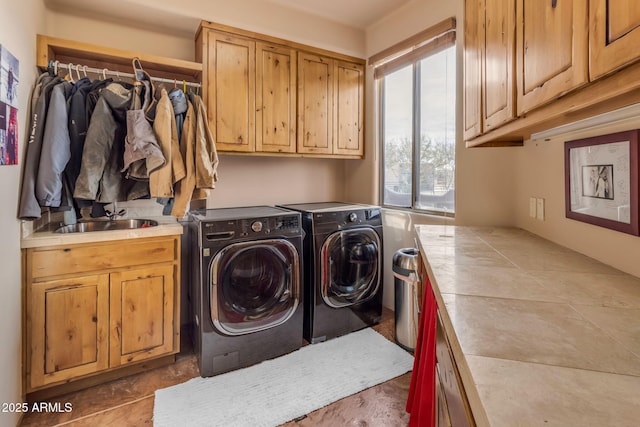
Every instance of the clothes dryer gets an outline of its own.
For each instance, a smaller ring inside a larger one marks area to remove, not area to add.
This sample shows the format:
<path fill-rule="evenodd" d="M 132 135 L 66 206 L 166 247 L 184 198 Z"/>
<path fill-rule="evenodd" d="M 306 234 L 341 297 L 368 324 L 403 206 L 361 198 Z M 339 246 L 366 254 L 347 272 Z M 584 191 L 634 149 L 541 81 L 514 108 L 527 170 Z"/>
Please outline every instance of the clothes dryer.
<path fill-rule="evenodd" d="M 382 311 L 383 243 L 383 233 L 381 209 L 376 206 L 337 202 L 323 202 L 302 204 L 282 205 L 283 208 L 299 211 L 302 215 L 303 227 L 305 232 L 304 245 L 304 309 L 304 338 L 311 343 L 319 342 L 376 324 L 380 321 Z"/>
<path fill-rule="evenodd" d="M 191 288 L 194 319 L 194 345 L 201 376 L 206 377 L 244 367 L 291 352 L 301 347 L 303 322 L 302 255 L 303 234 L 300 213 L 276 207 L 259 206 L 196 211 L 191 215 L 190 230 L 197 255 L 193 255 Z"/>

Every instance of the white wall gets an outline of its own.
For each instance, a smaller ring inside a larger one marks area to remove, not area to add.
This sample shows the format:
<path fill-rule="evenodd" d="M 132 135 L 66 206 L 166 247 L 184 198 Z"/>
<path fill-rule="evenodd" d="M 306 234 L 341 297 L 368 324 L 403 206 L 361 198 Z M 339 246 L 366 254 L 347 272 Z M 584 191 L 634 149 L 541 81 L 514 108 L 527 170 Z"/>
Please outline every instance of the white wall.
<path fill-rule="evenodd" d="M 640 238 L 566 218 L 564 196 L 564 141 L 620 131 L 640 128 L 640 120 L 631 118 L 618 123 L 610 123 L 552 137 L 549 141 L 526 141 L 523 147 L 465 149 L 460 137 L 457 150 L 456 199 L 455 225 L 500 225 L 520 227 L 636 276 L 640 277 L 640 265 L 637 261 L 637 255 L 640 251 Z M 431 0 L 416 0 L 367 30 L 367 56 L 371 55 L 450 16 L 456 16 L 458 24 L 458 47 L 462 47 L 462 1 L 442 2 Z M 389 266 L 394 251 L 404 246 L 412 246 L 413 224 L 418 223 L 445 224 L 443 219 L 386 210 L 385 215 L 385 267 Z M 529 197 L 545 198 L 545 221 L 539 221 L 529 217 Z M 368 134 L 373 135 L 373 113 L 375 109 L 372 98 L 373 88 L 369 85 L 367 94 L 369 98 L 367 106 Z M 385 277 L 385 305 L 392 307 L 393 278 L 388 268 Z M 361 177 L 371 173 L 375 166 L 372 162 L 368 171 L 360 173 Z M 462 119 L 460 96 L 457 118 Z M 461 96 L 462 89 L 460 77 L 458 89 Z M 458 64 L 462 66 L 462 59 L 459 51 Z M 357 176 L 350 183 L 357 183 Z"/>
<path fill-rule="evenodd" d="M 518 150 L 517 169 L 516 179 L 519 184 L 515 199 L 517 207 L 517 220 L 516 225 L 548 239 L 599 260 L 621 270 L 640 277 L 640 264 L 637 257 L 640 252 L 640 241 L 639 237 L 574 220 L 565 218 L 564 145 L 566 141 L 640 128 L 640 118 L 631 118 L 622 121 L 553 136 L 549 141 L 526 141 L 524 147 Z M 529 197 L 545 198 L 545 221 L 539 221 L 529 216 Z"/>
<path fill-rule="evenodd" d="M 512 178 L 515 171 L 514 164 L 517 148 L 498 148 L 466 149 L 462 137 L 462 102 L 463 88 L 462 84 L 463 8 L 463 0 L 444 2 L 436 0 L 414 0 L 387 17 L 368 28 L 366 32 L 367 57 L 372 55 L 438 23 L 450 17 L 457 18 L 457 49 L 458 75 L 457 132 L 458 136 L 456 152 L 456 224 L 497 224 L 504 225 L 513 224 L 515 220 L 515 207 L 513 199 L 516 184 Z M 368 156 L 365 164 L 354 170 L 348 175 L 349 189 L 350 198 L 357 198 L 360 188 L 377 176 L 378 161 L 377 156 Z M 375 141 L 375 129 L 377 125 L 375 114 L 378 108 L 375 97 L 375 82 L 370 71 L 367 82 L 367 147 L 369 151 L 379 152 L 379 141 Z M 370 201 L 378 202 L 379 192 L 378 187 Z"/>
<path fill-rule="evenodd" d="M 456 211 L 454 220 L 402 211 L 386 209 L 383 217 L 384 221 L 385 243 L 384 305 L 393 309 L 394 299 L 393 277 L 391 269 L 393 255 L 399 248 L 414 246 L 414 224 L 471 225 L 511 225 L 515 223 L 516 207 L 515 192 L 518 185 L 513 178 L 516 170 L 515 161 L 518 148 L 496 148 L 466 149 L 462 137 L 462 87 L 463 0 L 444 2 L 437 0 L 414 0 L 366 30 L 366 44 L 368 57 L 440 22 L 451 17 L 457 18 L 458 101 L 457 108 L 456 185 Z M 374 154 L 357 167 L 347 172 L 348 197 L 355 201 L 379 203 L 379 141 L 375 141 L 377 101 L 375 97 L 375 85 L 371 68 L 367 77 L 367 106 L 366 111 L 367 151 Z"/>
<path fill-rule="evenodd" d="M 157 26 L 156 27 L 136 25 L 115 19 L 110 19 L 104 16 L 100 17 L 87 13 L 80 15 L 76 14 L 72 15 L 56 10 L 47 9 L 45 35 L 118 49 L 170 57 L 184 60 L 193 61 L 195 56 L 194 44 L 194 35 L 197 28 L 196 22 L 190 34 L 168 31 Z"/>
<path fill-rule="evenodd" d="M 229 1 L 225 0 L 182 0 L 178 2 L 173 0 L 118 0 L 112 1 L 60 0 L 49 0 L 51 18 L 48 22 L 49 29 L 61 34 L 71 34 L 95 41 L 102 39 L 101 44 L 123 48 L 119 41 L 126 40 L 125 45 L 138 46 L 141 41 L 136 37 L 126 38 L 127 34 L 141 33 L 146 31 L 193 40 L 194 35 L 200 21 L 205 20 L 237 27 L 351 55 L 362 57 L 365 51 L 365 42 L 363 32 L 338 23 L 262 0 Z M 178 57 L 172 49 L 173 43 L 166 46 L 160 42 L 147 47 L 154 49 L 145 52 Z M 118 27 L 125 33 L 103 32 L 109 26 Z M 84 26 L 91 21 L 97 23 L 96 27 Z M 76 23 L 83 24 L 77 30 L 73 28 Z M 142 34 L 143 39 L 148 37 Z"/>
<path fill-rule="evenodd" d="M 19 126 L 19 165 L 7 166 L 0 166 L 0 198 L 3 206 L 0 210 L 0 234 L 2 241 L 0 248 L 0 309 L 1 316 L 0 327 L 0 338 L 3 344 L 0 353 L 0 402 L 22 402 L 22 300 L 20 242 L 20 223 L 17 219 L 17 211 L 21 165 L 24 157 L 25 137 L 28 128 L 27 113 L 31 87 L 36 77 L 35 62 L 35 35 L 43 26 L 44 7 L 41 0 L 26 0 L 19 2 L 0 0 L 0 8 L 3 12 L 0 16 L 0 44 L 7 49 L 19 60 L 18 114 Z M 19 414 L 1 412 L 0 417 L 0 425 L 6 426 L 17 425 Z"/>
<path fill-rule="evenodd" d="M 224 155 L 220 157 L 219 174 L 219 182 L 211 193 L 207 202 L 207 207 L 212 208 L 257 205 L 265 205 L 301 203 L 320 201 L 343 200 L 345 196 L 343 183 L 344 169 L 341 161 L 318 159 L 284 158 L 280 157 L 257 157 Z"/>

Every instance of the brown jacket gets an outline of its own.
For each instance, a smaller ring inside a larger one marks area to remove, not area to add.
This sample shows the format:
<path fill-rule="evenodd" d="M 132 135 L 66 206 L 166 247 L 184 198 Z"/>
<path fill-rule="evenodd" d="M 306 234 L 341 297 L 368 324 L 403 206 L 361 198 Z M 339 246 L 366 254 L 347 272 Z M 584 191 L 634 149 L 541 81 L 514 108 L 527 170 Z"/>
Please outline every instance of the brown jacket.
<path fill-rule="evenodd" d="M 219 160 L 213 136 L 208 126 L 208 121 L 206 108 L 201 97 L 194 95 L 192 97 L 196 114 L 196 144 L 195 148 L 196 174 L 196 188 L 201 189 L 211 189 L 215 188 L 215 184 L 218 180 L 217 171 Z"/>
<path fill-rule="evenodd" d="M 206 199 L 210 189 L 214 189 L 217 178 L 217 168 L 219 161 L 214 140 L 207 123 L 207 113 L 201 98 L 193 94 L 191 98 L 195 104 L 195 109 L 193 103 L 188 101 L 188 107 L 183 127 L 180 143 L 180 151 L 185 161 L 186 176 L 175 184 L 175 198 L 172 215 L 178 218 L 184 217 L 191 200 Z"/>
<path fill-rule="evenodd" d="M 166 160 L 164 166 L 160 167 L 149 174 L 149 185 L 151 197 L 158 197 L 165 198 L 174 196 L 173 185 L 182 179 L 186 176 L 186 171 L 184 161 L 180 150 L 177 132 L 177 127 L 172 105 L 166 90 L 162 87 L 160 98 L 157 104 L 155 117 L 153 128 L 159 145 Z"/>

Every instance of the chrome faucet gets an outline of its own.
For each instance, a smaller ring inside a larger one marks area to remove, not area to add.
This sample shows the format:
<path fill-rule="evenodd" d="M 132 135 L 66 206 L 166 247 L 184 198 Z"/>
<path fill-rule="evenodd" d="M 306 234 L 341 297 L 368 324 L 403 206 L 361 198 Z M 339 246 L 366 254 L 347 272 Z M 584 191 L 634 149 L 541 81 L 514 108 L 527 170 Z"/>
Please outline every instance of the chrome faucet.
<path fill-rule="evenodd" d="M 116 202 L 112 202 L 112 210 L 105 209 L 105 213 L 107 217 L 108 218 L 113 221 L 117 220 L 117 219 L 122 217 L 127 213 L 126 209 L 122 209 L 118 210 Z"/>

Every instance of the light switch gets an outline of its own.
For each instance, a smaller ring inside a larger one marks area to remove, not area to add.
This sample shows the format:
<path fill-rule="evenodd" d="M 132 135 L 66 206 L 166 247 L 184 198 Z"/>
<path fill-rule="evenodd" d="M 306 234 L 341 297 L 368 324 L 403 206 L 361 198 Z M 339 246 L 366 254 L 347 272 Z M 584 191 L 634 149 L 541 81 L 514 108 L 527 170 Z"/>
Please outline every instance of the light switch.
<path fill-rule="evenodd" d="M 537 199 L 533 197 L 530 197 L 529 210 L 529 214 L 531 218 L 536 218 L 536 211 Z"/>
<path fill-rule="evenodd" d="M 544 221 L 545 215 L 545 199 L 543 198 L 537 198 L 536 201 L 537 201 L 536 206 L 536 218 L 541 221 Z"/>

